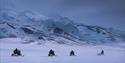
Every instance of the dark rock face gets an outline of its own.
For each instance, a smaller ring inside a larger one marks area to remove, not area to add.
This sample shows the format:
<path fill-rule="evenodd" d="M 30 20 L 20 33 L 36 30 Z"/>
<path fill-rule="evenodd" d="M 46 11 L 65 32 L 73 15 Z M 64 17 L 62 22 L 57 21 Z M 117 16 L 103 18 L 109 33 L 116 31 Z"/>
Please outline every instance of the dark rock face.
<path fill-rule="evenodd" d="M 56 29 L 55 27 L 53 32 L 55 33 L 62 34 L 63 33 L 63 29 L 59 28 L 56 27 Z"/>
<path fill-rule="evenodd" d="M 27 28 L 23 27 L 21 28 L 25 33 L 29 34 L 33 34 L 35 32 Z"/>
<path fill-rule="evenodd" d="M 8 23 L 7 24 L 7 25 L 14 29 L 16 29 L 16 28 Z"/>

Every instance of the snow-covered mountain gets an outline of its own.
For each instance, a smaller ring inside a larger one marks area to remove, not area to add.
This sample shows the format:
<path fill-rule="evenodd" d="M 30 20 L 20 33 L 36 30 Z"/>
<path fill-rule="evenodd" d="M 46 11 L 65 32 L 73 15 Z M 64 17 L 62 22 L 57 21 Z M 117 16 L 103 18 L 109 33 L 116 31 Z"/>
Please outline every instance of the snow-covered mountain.
<path fill-rule="evenodd" d="M 55 19 L 50 19 L 50 18 L 43 15 L 37 12 L 29 11 L 20 12 L 16 12 L 11 10 L 0 10 L 0 38 L 13 37 L 18 37 L 24 39 L 25 42 L 23 43 L 28 43 L 37 41 L 41 40 L 40 43 L 44 42 L 45 41 L 55 41 L 56 43 L 63 44 L 70 44 L 68 45 L 77 44 L 87 44 L 85 43 L 94 44 L 110 43 L 114 43 L 125 42 L 125 32 L 117 30 L 110 28 L 106 28 L 98 26 L 94 26 L 88 25 L 83 24 L 74 22 L 68 18 L 66 17 L 62 17 Z"/>

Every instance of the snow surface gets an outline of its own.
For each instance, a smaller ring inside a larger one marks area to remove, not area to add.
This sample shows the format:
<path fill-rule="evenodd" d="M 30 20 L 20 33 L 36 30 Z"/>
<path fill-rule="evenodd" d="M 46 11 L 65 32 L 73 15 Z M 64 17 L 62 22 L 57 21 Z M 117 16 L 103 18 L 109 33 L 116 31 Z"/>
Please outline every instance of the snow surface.
<path fill-rule="evenodd" d="M 3 38 L 5 39 L 0 39 L 0 63 L 125 63 L 125 49 L 123 48 L 116 47 L 104 46 L 92 46 L 88 45 L 80 46 L 72 45 L 74 46 L 64 45 L 54 44 L 50 42 L 46 42 L 46 43 L 42 45 L 38 45 L 34 43 L 28 44 L 21 44 L 21 42 L 22 40 L 18 38 Z M 16 48 L 20 49 L 22 53 L 25 56 L 23 57 L 11 57 L 11 54 L 15 48 Z M 54 53 L 58 56 L 52 57 L 48 57 L 48 52 L 51 48 L 52 49 L 56 52 Z M 105 52 L 105 55 L 99 56 L 97 56 L 97 52 L 98 54 L 103 48 Z M 69 52 L 72 50 L 74 50 L 77 56 L 69 56 Z"/>

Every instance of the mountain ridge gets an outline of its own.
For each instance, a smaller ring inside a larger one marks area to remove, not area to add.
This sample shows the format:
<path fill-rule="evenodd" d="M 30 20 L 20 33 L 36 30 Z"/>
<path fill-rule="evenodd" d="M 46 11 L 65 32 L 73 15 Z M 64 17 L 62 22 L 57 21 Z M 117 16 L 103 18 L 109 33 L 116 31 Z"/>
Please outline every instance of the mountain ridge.
<path fill-rule="evenodd" d="M 38 13 L 39 12 L 27 11 L 26 11 L 19 13 L 14 12 L 9 10 L 5 11 L 6 10 L 0 10 L 0 28 L 0 36 L 1 38 L 10 37 L 19 37 L 25 39 L 26 41 L 47 40 L 52 40 L 62 44 L 67 43 L 70 41 L 71 41 L 70 45 L 73 42 L 81 44 L 83 43 L 83 44 L 87 43 L 91 44 L 100 44 L 104 43 L 123 42 L 125 41 L 125 33 L 121 31 L 109 28 L 104 28 L 104 27 L 88 25 L 82 24 L 75 22 L 74 22 L 67 17 L 59 17 L 61 18 L 54 20 L 56 19 L 49 19 L 49 17 L 47 17 Z M 57 39 L 57 37 L 61 37 L 63 39 L 61 40 Z M 29 37 L 28 39 L 25 37 Z"/>

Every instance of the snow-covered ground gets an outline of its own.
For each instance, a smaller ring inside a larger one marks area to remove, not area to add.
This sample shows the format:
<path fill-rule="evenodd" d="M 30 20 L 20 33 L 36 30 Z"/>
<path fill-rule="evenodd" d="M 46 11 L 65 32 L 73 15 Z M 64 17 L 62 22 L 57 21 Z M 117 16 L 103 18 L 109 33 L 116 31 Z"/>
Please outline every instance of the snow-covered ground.
<path fill-rule="evenodd" d="M 88 45 L 80 46 L 75 46 L 77 45 L 72 46 L 64 45 L 54 44 L 50 42 L 43 45 L 29 44 L 21 44 L 21 39 L 13 38 L 8 38 L 4 39 L 0 39 L 0 63 L 125 63 L 125 49 L 123 48 L 118 47 L 102 46 L 92 46 Z M 11 54 L 15 48 L 16 48 L 20 49 L 22 53 L 25 56 L 23 57 L 12 57 Z M 56 52 L 54 53 L 58 56 L 52 57 L 48 57 L 48 52 L 51 48 L 52 49 Z M 97 56 L 97 52 L 98 53 L 102 50 L 100 49 L 104 49 L 105 53 L 105 55 L 99 56 Z M 74 50 L 76 55 L 78 56 L 69 56 L 69 52 L 72 50 Z"/>

